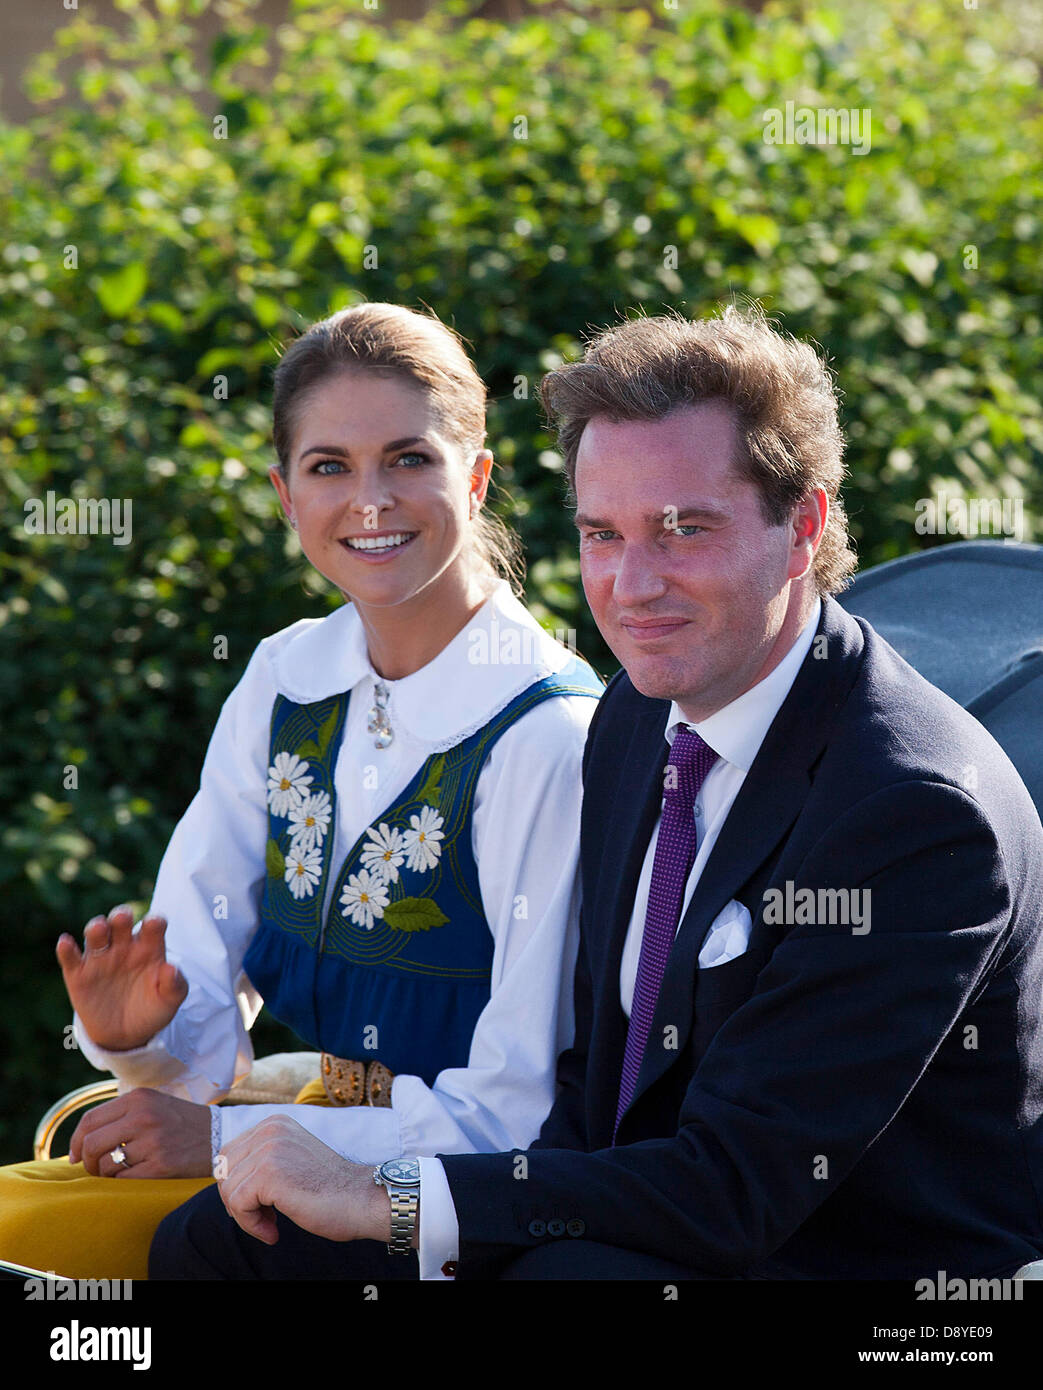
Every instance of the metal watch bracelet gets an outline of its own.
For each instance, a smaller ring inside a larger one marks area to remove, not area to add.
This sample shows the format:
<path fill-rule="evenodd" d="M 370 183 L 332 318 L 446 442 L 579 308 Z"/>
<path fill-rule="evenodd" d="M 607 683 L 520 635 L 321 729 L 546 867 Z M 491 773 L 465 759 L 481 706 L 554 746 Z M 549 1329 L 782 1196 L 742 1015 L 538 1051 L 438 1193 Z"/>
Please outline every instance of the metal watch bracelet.
<path fill-rule="evenodd" d="M 419 1180 L 419 1162 L 415 1159 L 394 1159 L 377 1166 L 373 1174 L 374 1183 L 387 1189 L 391 1207 L 391 1240 L 387 1246 L 389 1253 L 407 1255 L 411 1254 L 414 1233 L 416 1228 L 420 1193 Z"/>

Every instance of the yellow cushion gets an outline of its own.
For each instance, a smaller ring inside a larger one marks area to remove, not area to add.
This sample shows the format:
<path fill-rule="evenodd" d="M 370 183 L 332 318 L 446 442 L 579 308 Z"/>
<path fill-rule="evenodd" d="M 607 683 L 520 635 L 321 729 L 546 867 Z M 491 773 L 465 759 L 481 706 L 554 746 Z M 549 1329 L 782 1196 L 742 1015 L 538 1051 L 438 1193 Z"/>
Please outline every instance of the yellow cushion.
<path fill-rule="evenodd" d="M 296 1095 L 294 1103 L 327 1106 L 332 1106 L 326 1093 L 321 1076 L 307 1083 Z"/>
<path fill-rule="evenodd" d="M 66 1157 L 0 1167 L 0 1258 L 70 1278 L 147 1279 L 148 1252 L 154 1233 L 163 1218 L 213 1181 L 208 1179 L 146 1179 L 93 1177 L 79 1164 L 72 1165 Z"/>
<path fill-rule="evenodd" d="M 150 1179 L 93 1177 L 79 1164 L 71 1165 L 67 1156 L 0 1167 L 0 1259 L 73 1278 L 147 1279 L 148 1250 L 161 1219 L 212 1183 L 213 1179 Z M 301 1088 L 295 1103 L 330 1105 L 320 1077 Z"/>

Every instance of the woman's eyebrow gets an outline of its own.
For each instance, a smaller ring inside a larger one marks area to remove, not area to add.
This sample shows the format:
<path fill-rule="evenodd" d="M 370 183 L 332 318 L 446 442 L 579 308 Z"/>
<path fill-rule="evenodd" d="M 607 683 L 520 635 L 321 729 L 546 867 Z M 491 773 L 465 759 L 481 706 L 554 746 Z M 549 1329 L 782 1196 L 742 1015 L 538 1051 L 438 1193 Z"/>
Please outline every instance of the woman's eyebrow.
<path fill-rule="evenodd" d="M 350 458 L 350 451 L 341 446 L 331 445 L 316 445 L 306 450 L 298 457 L 302 459 L 313 453 L 320 453 L 331 454 L 346 458 Z M 391 452 L 406 446 L 425 442 L 422 437 L 408 437 L 391 441 L 383 446 L 383 452 Z"/>

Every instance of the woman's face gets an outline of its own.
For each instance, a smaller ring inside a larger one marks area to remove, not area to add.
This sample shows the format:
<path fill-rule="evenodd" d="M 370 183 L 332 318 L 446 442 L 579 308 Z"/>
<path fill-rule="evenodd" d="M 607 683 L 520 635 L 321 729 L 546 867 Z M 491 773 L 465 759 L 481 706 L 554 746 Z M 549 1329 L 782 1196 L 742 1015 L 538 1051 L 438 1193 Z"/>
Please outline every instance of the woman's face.
<path fill-rule="evenodd" d="M 485 498 L 493 455 L 483 449 L 472 464 L 458 443 L 445 435 L 427 393 L 409 379 L 372 369 L 345 369 L 312 388 L 300 412 L 286 481 L 274 467 L 270 474 L 288 516 L 296 521 L 301 546 L 312 565 L 361 607 L 388 607 L 403 604 L 432 585 L 461 585 L 474 564 L 470 546 L 471 517 Z"/>

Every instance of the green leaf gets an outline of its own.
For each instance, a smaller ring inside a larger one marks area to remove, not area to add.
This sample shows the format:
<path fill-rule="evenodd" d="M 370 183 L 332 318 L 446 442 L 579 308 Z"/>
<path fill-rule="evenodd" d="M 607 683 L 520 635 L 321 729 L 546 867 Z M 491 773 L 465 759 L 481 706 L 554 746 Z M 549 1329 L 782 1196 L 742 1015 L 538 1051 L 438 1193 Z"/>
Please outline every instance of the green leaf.
<path fill-rule="evenodd" d="M 324 756 L 335 731 L 339 715 L 339 707 L 336 702 L 320 728 L 318 736 L 318 747 L 317 752 L 318 756 Z"/>
<path fill-rule="evenodd" d="M 282 877 L 285 872 L 285 860 L 282 852 L 274 839 L 269 838 L 266 846 L 265 859 L 268 876 L 273 877 Z"/>
<path fill-rule="evenodd" d="M 938 265 L 938 257 L 931 251 L 918 251 L 906 247 L 899 256 L 899 263 L 922 287 L 929 287 L 933 282 Z"/>
<path fill-rule="evenodd" d="M 106 313 L 113 318 L 124 318 L 141 298 L 147 285 L 148 279 L 146 265 L 141 262 L 132 262 L 109 274 L 98 279 L 94 284 L 95 291 Z"/>
<path fill-rule="evenodd" d="M 444 769 L 445 761 L 444 755 L 439 755 L 431 764 L 427 777 L 417 796 L 417 800 L 437 807 L 441 791 L 441 780 Z"/>
<path fill-rule="evenodd" d="M 199 360 L 196 367 L 197 374 L 203 377 L 210 376 L 224 367 L 241 365 L 243 354 L 242 349 L 237 347 L 218 347 L 208 350 Z"/>
<path fill-rule="evenodd" d="M 302 742 L 295 751 L 297 756 L 302 759 L 306 759 L 312 757 L 316 758 L 321 757 L 322 753 L 320 748 L 313 739 L 307 739 Z"/>
<path fill-rule="evenodd" d="M 736 230 L 754 249 L 762 257 L 769 255 L 778 244 L 780 237 L 779 226 L 770 218 L 760 214 L 749 214 L 736 217 L 734 225 Z"/>
<path fill-rule="evenodd" d="M 224 33 L 217 36 L 211 47 L 211 58 L 213 70 L 215 71 L 236 61 L 240 55 L 248 50 L 253 42 L 253 35 L 249 33 Z"/>
<path fill-rule="evenodd" d="M 252 306 L 255 317 L 260 325 L 264 328 L 272 328 L 283 320 L 285 313 L 285 307 L 280 301 L 269 295 L 259 293 L 254 296 Z"/>
<path fill-rule="evenodd" d="M 179 334 L 185 332 L 185 319 L 180 310 L 170 303 L 158 302 L 149 306 L 147 312 L 149 318 L 174 334 Z"/>
<path fill-rule="evenodd" d="M 306 227 L 296 235 L 292 243 L 286 259 L 289 267 L 295 268 L 308 262 L 319 242 L 319 238 L 314 229 Z"/>
<path fill-rule="evenodd" d="M 209 435 L 206 427 L 197 421 L 192 421 L 181 431 L 178 442 L 186 448 L 195 449 L 208 442 Z"/>
<path fill-rule="evenodd" d="M 392 930 L 408 932 L 426 931 L 433 927 L 445 925 L 449 920 L 431 898 L 405 898 L 389 904 L 384 913 L 384 920 Z"/>

